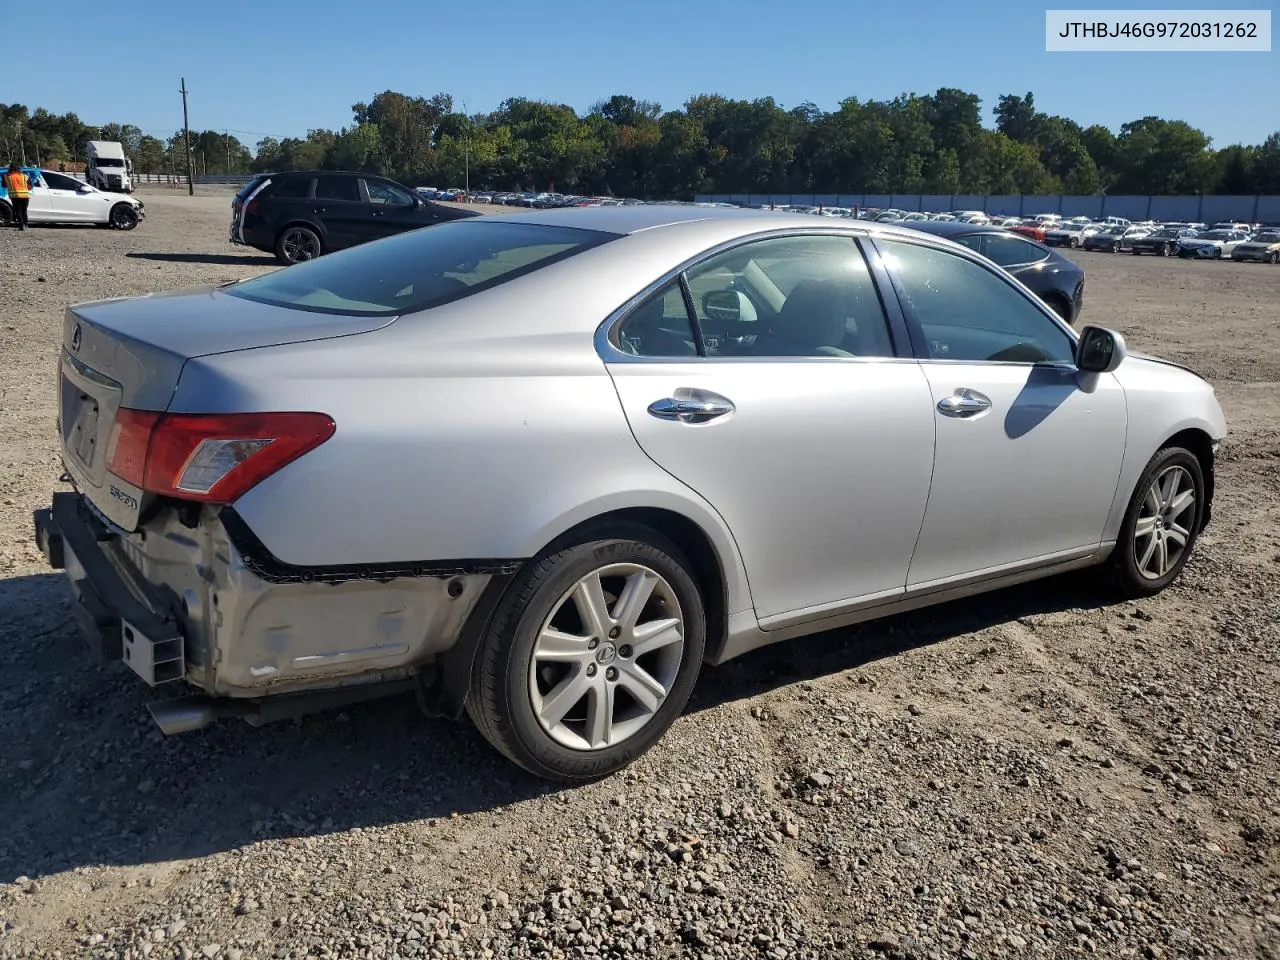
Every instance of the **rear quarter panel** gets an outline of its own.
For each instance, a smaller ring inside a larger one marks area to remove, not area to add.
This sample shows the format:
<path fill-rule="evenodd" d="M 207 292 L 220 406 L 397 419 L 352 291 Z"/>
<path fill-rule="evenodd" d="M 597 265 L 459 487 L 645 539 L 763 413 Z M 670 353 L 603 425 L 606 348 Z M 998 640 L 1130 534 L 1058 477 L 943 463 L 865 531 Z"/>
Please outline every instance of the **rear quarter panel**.
<path fill-rule="evenodd" d="M 710 538 L 726 575 L 730 614 L 751 608 L 746 581 L 732 536 L 715 509 L 651 461 L 634 441 L 613 384 L 591 341 L 598 322 L 662 270 L 647 271 L 642 249 L 626 263 L 598 262 L 596 270 L 567 272 L 572 260 L 512 283 L 441 308 L 407 316 L 378 331 L 340 339 L 203 356 L 187 362 L 170 408 L 174 411 L 317 410 L 333 416 L 338 428 L 331 440 L 248 491 L 234 507 L 271 552 L 289 564 L 318 565 L 532 557 L 561 532 L 611 510 L 639 507 L 667 508 L 695 522 Z M 581 280 L 578 296 L 548 299 L 568 277 Z"/>

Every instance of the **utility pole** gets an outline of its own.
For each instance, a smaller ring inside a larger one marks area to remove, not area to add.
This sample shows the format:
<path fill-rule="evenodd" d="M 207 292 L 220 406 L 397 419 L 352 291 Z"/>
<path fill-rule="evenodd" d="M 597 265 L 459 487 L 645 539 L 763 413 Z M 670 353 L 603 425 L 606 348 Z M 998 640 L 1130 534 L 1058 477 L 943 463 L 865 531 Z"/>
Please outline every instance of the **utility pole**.
<path fill-rule="evenodd" d="M 224 144 L 226 155 L 225 174 L 229 176 L 231 175 L 230 144 L 229 132 L 224 130 Z"/>
<path fill-rule="evenodd" d="M 469 109 L 466 102 L 463 100 L 464 112 L 464 120 L 466 124 L 464 128 L 464 193 L 467 203 L 471 203 L 471 196 L 469 186 L 469 138 L 470 124 Z"/>
<path fill-rule="evenodd" d="M 194 195 L 193 159 L 190 141 L 187 96 L 188 92 L 185 86 L 185 77 L 181 81 L 181 87 L 180 91 L 183 101 L 184 123 L 184 137 L 188 178 L 189 195 Z"/>

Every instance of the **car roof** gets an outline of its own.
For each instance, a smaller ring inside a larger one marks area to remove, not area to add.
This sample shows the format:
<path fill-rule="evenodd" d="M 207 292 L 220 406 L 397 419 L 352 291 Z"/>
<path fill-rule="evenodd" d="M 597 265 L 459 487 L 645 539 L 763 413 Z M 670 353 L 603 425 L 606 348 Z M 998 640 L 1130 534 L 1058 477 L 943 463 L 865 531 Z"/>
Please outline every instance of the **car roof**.
<path fill-rule="evenodd" d="M 843 226 L 871 232 L 911 237 L 916 232 L 910 227 L 898 227 L 892 224 L 850 219 L 846 224 L 838 218 L 816 218 L 812 215 L 729 207 L 701 207 L 690 204 L 645 204 L 513 211 L 484 216 L 485 222 L 505 222 L 568 226 L 622 235 L 634 234 L 653 229 L 684 224 L 720 221 L 737 226 L 744 235 L 752 232 L 802 227 L 827 230 Z M 915 224 L 928 221 L 911 221 Z"/>

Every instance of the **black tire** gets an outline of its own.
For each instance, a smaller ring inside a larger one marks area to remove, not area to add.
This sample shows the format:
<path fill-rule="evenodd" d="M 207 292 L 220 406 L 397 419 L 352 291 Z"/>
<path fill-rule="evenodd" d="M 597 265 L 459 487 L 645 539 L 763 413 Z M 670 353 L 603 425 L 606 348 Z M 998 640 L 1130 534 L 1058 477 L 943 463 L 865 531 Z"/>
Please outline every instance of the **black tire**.
<path fill-rule="evenodd" d="M 127 231 L 136 228 L 140 220 L 136 208 L 130 203 L 118 203 L 112 207 L 109 217 L 109 224 L 112 229 Z"/>
<path fill-rule="evenodd" d="M 0 227 L 10 227 L 13 223 L 13 215 L 11 207 L 6 203 L 0 203 Z"/>
<path fill-rule="evenodd" d="M 321 240 L 315 230 L 301 224 L 293 224 L 284 228 L 277 237 L 274 249 L 277 260 L 283 264 L 290 265 L 319 257 L 323 252 Z"/>
<path fill-rule="evenodd" d="M 1205 507 L 1205 483 L 1199 460 L 1187 449 L 1180 447 L 1165 447 L 1152 457 L 1136 484 L 1123 520 L 1118 540 L 1105 569 L 1106 576 L 1113 588 L 1125 597 L 1133 599 L 1150 596 L 1160 592 L 1176 579 L 1192 554 L 1202 523 Z M 1136 528 L 1148 492 L 1156 478 L 1174 466 L 1181 467 L 1192 480 L 1195 497 L 1187 540 L 1176 560 L 1162 577 L 1152 578 L 1141 572 L 1135 550 Z"/>
<path fill-rule="evenodd" d="M 1213 255 L 1213 259 L 1218 260 L 1222 258 L 1222 252 L 1220 248 L 1215 248 Z"/>
<path fill-rule="evenodd" d="M 1111 247 L 1111 253 L 1117 254 L 1121 252 L 1122 246 L 1120 241 L 1114 241 Z"/>
<path fill-rule="evenodd" d="M 1173 251 L 1172 245 L 1166 243 L 1161 247 L 1160 255 L 1164 257 L 1168 257 L 1172 255 Z"/>
<path fill-rule="evenodd" d="M 1069 325 L 1073 322 L 1070 313 L 1070 308 L 1059 298 L 1055 296 L 1046 299 L 1045 301 L 1050 308 L 1062 319 Z"/>
<path fill-rule="evenodd" d="M 491 745 L 513 762 L 538 776 L 565 783 L 582 783 L 607 777 L 629 765 L 659 740 L 683 710 L 700 671 L 706 640 L 704 607 L 689 563 L 677 546 L 653 530 L 634 523 L 612 523 L 551 546 L 523 567 L 508 587 L 480 643 L 465 708 L 479 731 Z M 682 658 L 667 695 L 646 724 L 614 746 L 577 750 L 552 738 L 536 716 L 529 684 L 535 642 L 543 626 L 576 583 L 594 570 L 621 563 L 639 564 L 659 574 L 671 588 L 684 621 Z"/>
<path fill-rule="evenodd" d="M 1072 237 L 1069 242 L 1070 247 L 1073 249 L 1079 248 L 1080 244 L 1080 240 L 1078 238 Z"/>
<path fill-rule="evenodd" d="M 1280 263 L 1280 252 L 1272 252 L 1268 258 L 1268 262 L 1273 265 Z"/>

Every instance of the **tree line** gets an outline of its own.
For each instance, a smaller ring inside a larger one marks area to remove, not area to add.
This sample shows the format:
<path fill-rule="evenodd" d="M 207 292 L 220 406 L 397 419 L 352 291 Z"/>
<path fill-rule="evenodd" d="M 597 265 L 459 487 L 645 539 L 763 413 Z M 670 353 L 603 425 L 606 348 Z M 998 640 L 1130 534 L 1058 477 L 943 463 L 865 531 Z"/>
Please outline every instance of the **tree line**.
<path fill-rule="evenodd" d="M 928 95 L 905 94 L 889 100 L 845 99 L 831 112 L 806 103 L 787 110 L 772 99 L 738 100 L 712 94 L 695 95 L 678 110 L 664 110 L 656 103 L 618 94 L 596 104 L 583 116 L 567 105 L 522 98 L 506 99 L 493 113 L 461 113 L 448 93 L 419 97 L 388 90 L 352 107 L 352 123 L 338 130 L 311 129 L 305 138 L 263 138 L 252 149 L 225 131 L 192 131 L 192 160 L 197 173 L 231 174 L 316 168 L 354 170 L 385 175 L 412 185 L 460 186 L 468 178 L 473 189 L 542 190 L 651 198 L 690 198 L 695 193 L 1168 194 L 1280 194 L 1280 130 L 1256 145 L 1213 146 L 1209 135 L 1183 121 L 1147 116 L 1123 124 L 1118 132 L 1037 111 L 1033 94 L 1000 96 L 993 110 L 994 127 L 983 126 L 980 97 L 952 87 Z M 0 103 L 0 138 L 8 156 L 51 161 L 75 159 L 87 139 L 121 140 L 141 173 L 186 173 L 183 132 L 162 140 L 127 124 L 86 125 L 75 115 Z"/>

